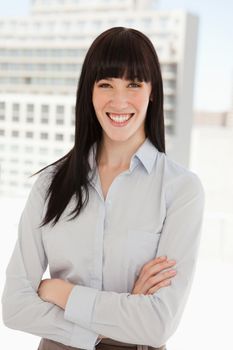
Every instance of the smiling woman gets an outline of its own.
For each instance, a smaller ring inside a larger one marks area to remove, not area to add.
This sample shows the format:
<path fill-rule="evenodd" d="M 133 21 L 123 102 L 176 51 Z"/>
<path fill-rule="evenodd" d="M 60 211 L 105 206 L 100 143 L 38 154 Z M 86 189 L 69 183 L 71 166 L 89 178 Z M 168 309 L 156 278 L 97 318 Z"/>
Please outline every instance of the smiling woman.
<path fill-rule="evenodd" d="M 146 117 L 146 112 L 147 110 L 151 92 L 151 82 L 134 82 L 124 79 L 112 78 L 110 79 L 102 79 L 94 84 L 93 95 L 93 104 L 97 118 L 102 128 L 105 135 L 112 140 L 119 141 L 123 141 L 123 140 L 133 136 L 141 139 L 145 138 L 144 126 Z M 118 129 L 118 127 L 126 127 L 122 129 Z"/>
<path fill-rule="evenodd" d="M 100 34 L 91 45 L 84 60 L 77 90 L 74 146 L 65 156 L 39 171 L 40 175 L 33 186 L 20 220 L 18 239 L 6 272 L 6 283 L 2 299 L 3 307 L 3 319 L 6 326 L 41 336 L 39 350 L 90 349 L 108 350 L 165 349 L 167 341 L 175 331 L 180 321 L 192 283 L 197 257 L 203 211 L 204 197 L 202 185 L 196 175 L 168 158 L 165 153 L 165 144 L 163 106 L 163 87 L 158 56 L 149 38 L 137 30 L 116 26 Z M 49 264 L 50 278 L 43 280 L 43 274 Z"/>

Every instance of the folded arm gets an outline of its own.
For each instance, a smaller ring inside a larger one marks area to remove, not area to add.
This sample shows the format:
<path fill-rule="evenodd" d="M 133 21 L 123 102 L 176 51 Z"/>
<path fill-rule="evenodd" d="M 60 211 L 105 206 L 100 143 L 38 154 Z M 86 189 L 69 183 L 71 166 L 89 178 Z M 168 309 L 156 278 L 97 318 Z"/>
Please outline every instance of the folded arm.
<path fill-rule="evenodd" d="M 31 191 L 20 220 L 19 226 L 18 239 L 6 271 L 6 281 L 2 298 L 3 323 L 8 327 L 19 330 L 66 344 L 75 347 L 92 350 L 98 337 L 98 333 L 79 325 L 75 324 L 71 321 L 64 319 L 64 310 L 55 304 L 43 300 L 37 295 L 37 290 L 48 264 L 42 240 L 41 229 L 38 228 L 41 222 L 44 205 L 44 200 L 40 192 L 43 175 L 36 181 Z"/>

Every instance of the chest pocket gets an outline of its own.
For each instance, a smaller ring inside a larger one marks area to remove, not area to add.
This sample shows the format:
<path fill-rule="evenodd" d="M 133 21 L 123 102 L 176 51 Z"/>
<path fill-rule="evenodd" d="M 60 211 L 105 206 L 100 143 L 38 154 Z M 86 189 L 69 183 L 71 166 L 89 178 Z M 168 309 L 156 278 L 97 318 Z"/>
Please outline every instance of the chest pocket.
<path fill-rule="evenodd" d="M 142 267 L 148 262 L 156 257 L 157 250 L 161 233 L 157 233 L 151 232 L 135 229 L 128 229 L 127 242 L 128 264 L 128 271 L 130 280 L 135 280 L 139 274 Z"/>

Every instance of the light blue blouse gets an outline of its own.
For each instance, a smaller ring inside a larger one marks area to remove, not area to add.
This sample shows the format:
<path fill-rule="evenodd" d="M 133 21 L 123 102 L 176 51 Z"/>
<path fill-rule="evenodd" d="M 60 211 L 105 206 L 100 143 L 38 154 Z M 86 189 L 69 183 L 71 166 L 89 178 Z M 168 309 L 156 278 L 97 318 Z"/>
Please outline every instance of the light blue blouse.
<path fill-rule="evenodd" d="M 204 204 L 204 190 L 197 175 L 168 158 L 164 153 L 159 152 L 147 138 L 131 158 L 129 169 L 118 175 L 113 181 L 104 200 L 95 159 L 96 144 L 91 148 L 89 159 L 93 176 L 90 187 L 90 198 L 87 206 L 75 220 L 67 221 L 67 215 L 76 203 L 71 200 L 56 226 L 48 225 L 42 228 L 38 228 L 46 209 L 45 192 L 51 179 L 53 167 L 42 172 L 34 183 L 19 223 L 18 239 L 6 272 L 6 282 L 2 298 L 3 308 L 3 320 L 6 326 L 60 342 L 70 346 L 86 349 L 94 350 L 98 334 L 122 342 L 158 347 L 164 344 L 175 331 L 180 321 L 190 290 L 196 266 Z M 150 260 L 162 254 L 177 261 L 176 267 L 177 273 L 170 286 L 163 288 L 151 295 L 130 294 L 142 266 Z M 48 265 L 51 278 L 59 278 L 67 280 L 75 284 L 64 310 L 39 298 L 37 289 Z"/>

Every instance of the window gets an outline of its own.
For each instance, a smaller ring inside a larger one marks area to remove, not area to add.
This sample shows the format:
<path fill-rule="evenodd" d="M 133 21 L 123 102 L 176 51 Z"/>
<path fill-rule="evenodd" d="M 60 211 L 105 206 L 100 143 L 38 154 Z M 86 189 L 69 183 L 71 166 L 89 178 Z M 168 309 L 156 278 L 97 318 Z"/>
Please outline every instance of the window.
<path fill-rule="evenodd" d="M 72 106 L 71 111 L 72 118 L 71 121 L 71 125 L 75 125 L 75 106 Z"/>
<path fill-rule="evenodd" d="M 41 108 L 41 121 L 43 124 L 47 124 L 48 123 L 48 119 L 47 121 L 45 120 L 43 120 L 43 118 L 47 119 L 49 114 L 49 106 L 47 105 L 42 105 Z"/>
<path fill-rule="evenodd" d="M 41 105 L 41 123 L 44 124 L 48 124 L 49 120 L 48 121 L 49 107 L 48 105 Z"/>
<path fill-rule="evenodd" d="M 0 120 L 5 120 L 5 114 L 4 116 L 5 108 L 5 102 L 0 102 Z"/>
<path fill-rule="evenodd" d="M 26 113 L 26 123 L 33 123 L 34 121 L 33 115 L 34 111 L 34 105 L 32 104 L 27 104 L 26 111 L 27 115 Z"/>
<path fill-rule="evenodd" d="M 20 105 L 18 103 L 14 103 L 13 106 L 13 111 L 15 112 L 19 112 L 20 108 Z"/>
<path fill-rule="evenodd" d="M 48 149 L 44 147 L 40 147 L 42 148 L 39 148 L 39 153 L 42 154 L 47 154 L 48 153 Z"/>
<path fill-rule="evenodd" d="M 56 108 L 56 114 L 62 115 L 61 114 L 63 115 L 64 113 L 64 106 L 60 105 L 57 105 Z"/>
<path fill-rule="evenodd" d="M 168 135 L 169 134 L 171 135 L 175 133 L 174 126 L 175 125 L 170 124 L 172 125 L 167 125 L 165 128 L 165 129 Z"/>
<path fill-rule="evenodd" d="M 32 80 L 31 77 L 25 77 L 25 81 L 24 79 L 26 85 L 27 85 L 31 84 Z"/>
<path fill-rule="evenodd" d="M 14 137 L 18 137 L 19 135 L 19 131 L 17 130 L 13 130 L 11 134 L 13 138 Z"/>
<path fill-rule="evenodd" d="M 56 108 L 56 124 L 64 124 L 64 106 L 62 105 L 57 105 Z"/>
<path fill-rule="evenodd" d="M 19 116 L 17 115 L 13 115 L 12 117 L 12 121 L 15 122 L 19 122 Z"/>
<path fill-rule="evenodd" d="M 48 133 L 44 132 L 41 132 L 40 135 L 40 139 L 47 140 L 48 138 Z"/>
<path fill-rule="evenodd" d="M 27 123 L 33 123 L 34 119 L 33 117 L 27 117 L 26 120 Z"/>
<path fill-rule="evenodd" d="M 12 119 L 15 123 L 15 121 L 18 122 L 19 120 L 20 105 L 16 103 L 15 102 L 12 106 L 13 110 L 12 115 Z"/>
<path fill-rule="evenodd" d="M 33 147 L 29 146 L 27 146 L 26 145 L 25 150 L 27 153 L 32 153 L 33 151 Z"/>
<path fill-rule="evenodd" d="M 63 125 L 64 124 L 64 120 L 60 118 L 56 118 L 56 124 L 59 125 Z"/>
<path fill-rule="evenodd" d="M 55 136 L 55 140 L 60 141 L 62 141 L 64 138 L 63 134 L 56 134 Z"/>
<path fill-rule="evenodd" d="M 41 113 L 44 114 L 48 114 L 49 112 L 49 106 L 47 105 L 42 105 L 41 108 Z"/>
<path fill-rule="evenodd" d="M 33 138 L 33 132 L 29 131 L 28 130 L 25 134 L 26 138 Z"/>
<path fill-rule="evenodd" d="M 41 123 L 44 124 L 48 124 L 49 121 L 48 118 L 44 117 L 42 118 L 41 119 Z"/>
<path fill-rule="evenodd" d="M 4 129 L 0 129 L 0 136 L 4 136 L 5 134 L 5 130 Z"/>
<path fill-rule="evenodd" d="M 34 105 L 32 104 L 27 104 L 27 112 L 31 113 L 34 112 Z"/>
<path fill-rule="evenodd" d="M 39 63 L 37 64 L 33 64 L 32 66 L 33 70 L 40 71 L 47 71 L 49 66 L 50 66 L 49 64 Z"/>
<path fill-rule="evenodd" d="M 174 105 L 176 101 L 176 99 L 174 95 L 165 95 L 164 98 L 165 96 L 164 100 L 165 104 L 172 105 Z"/>

